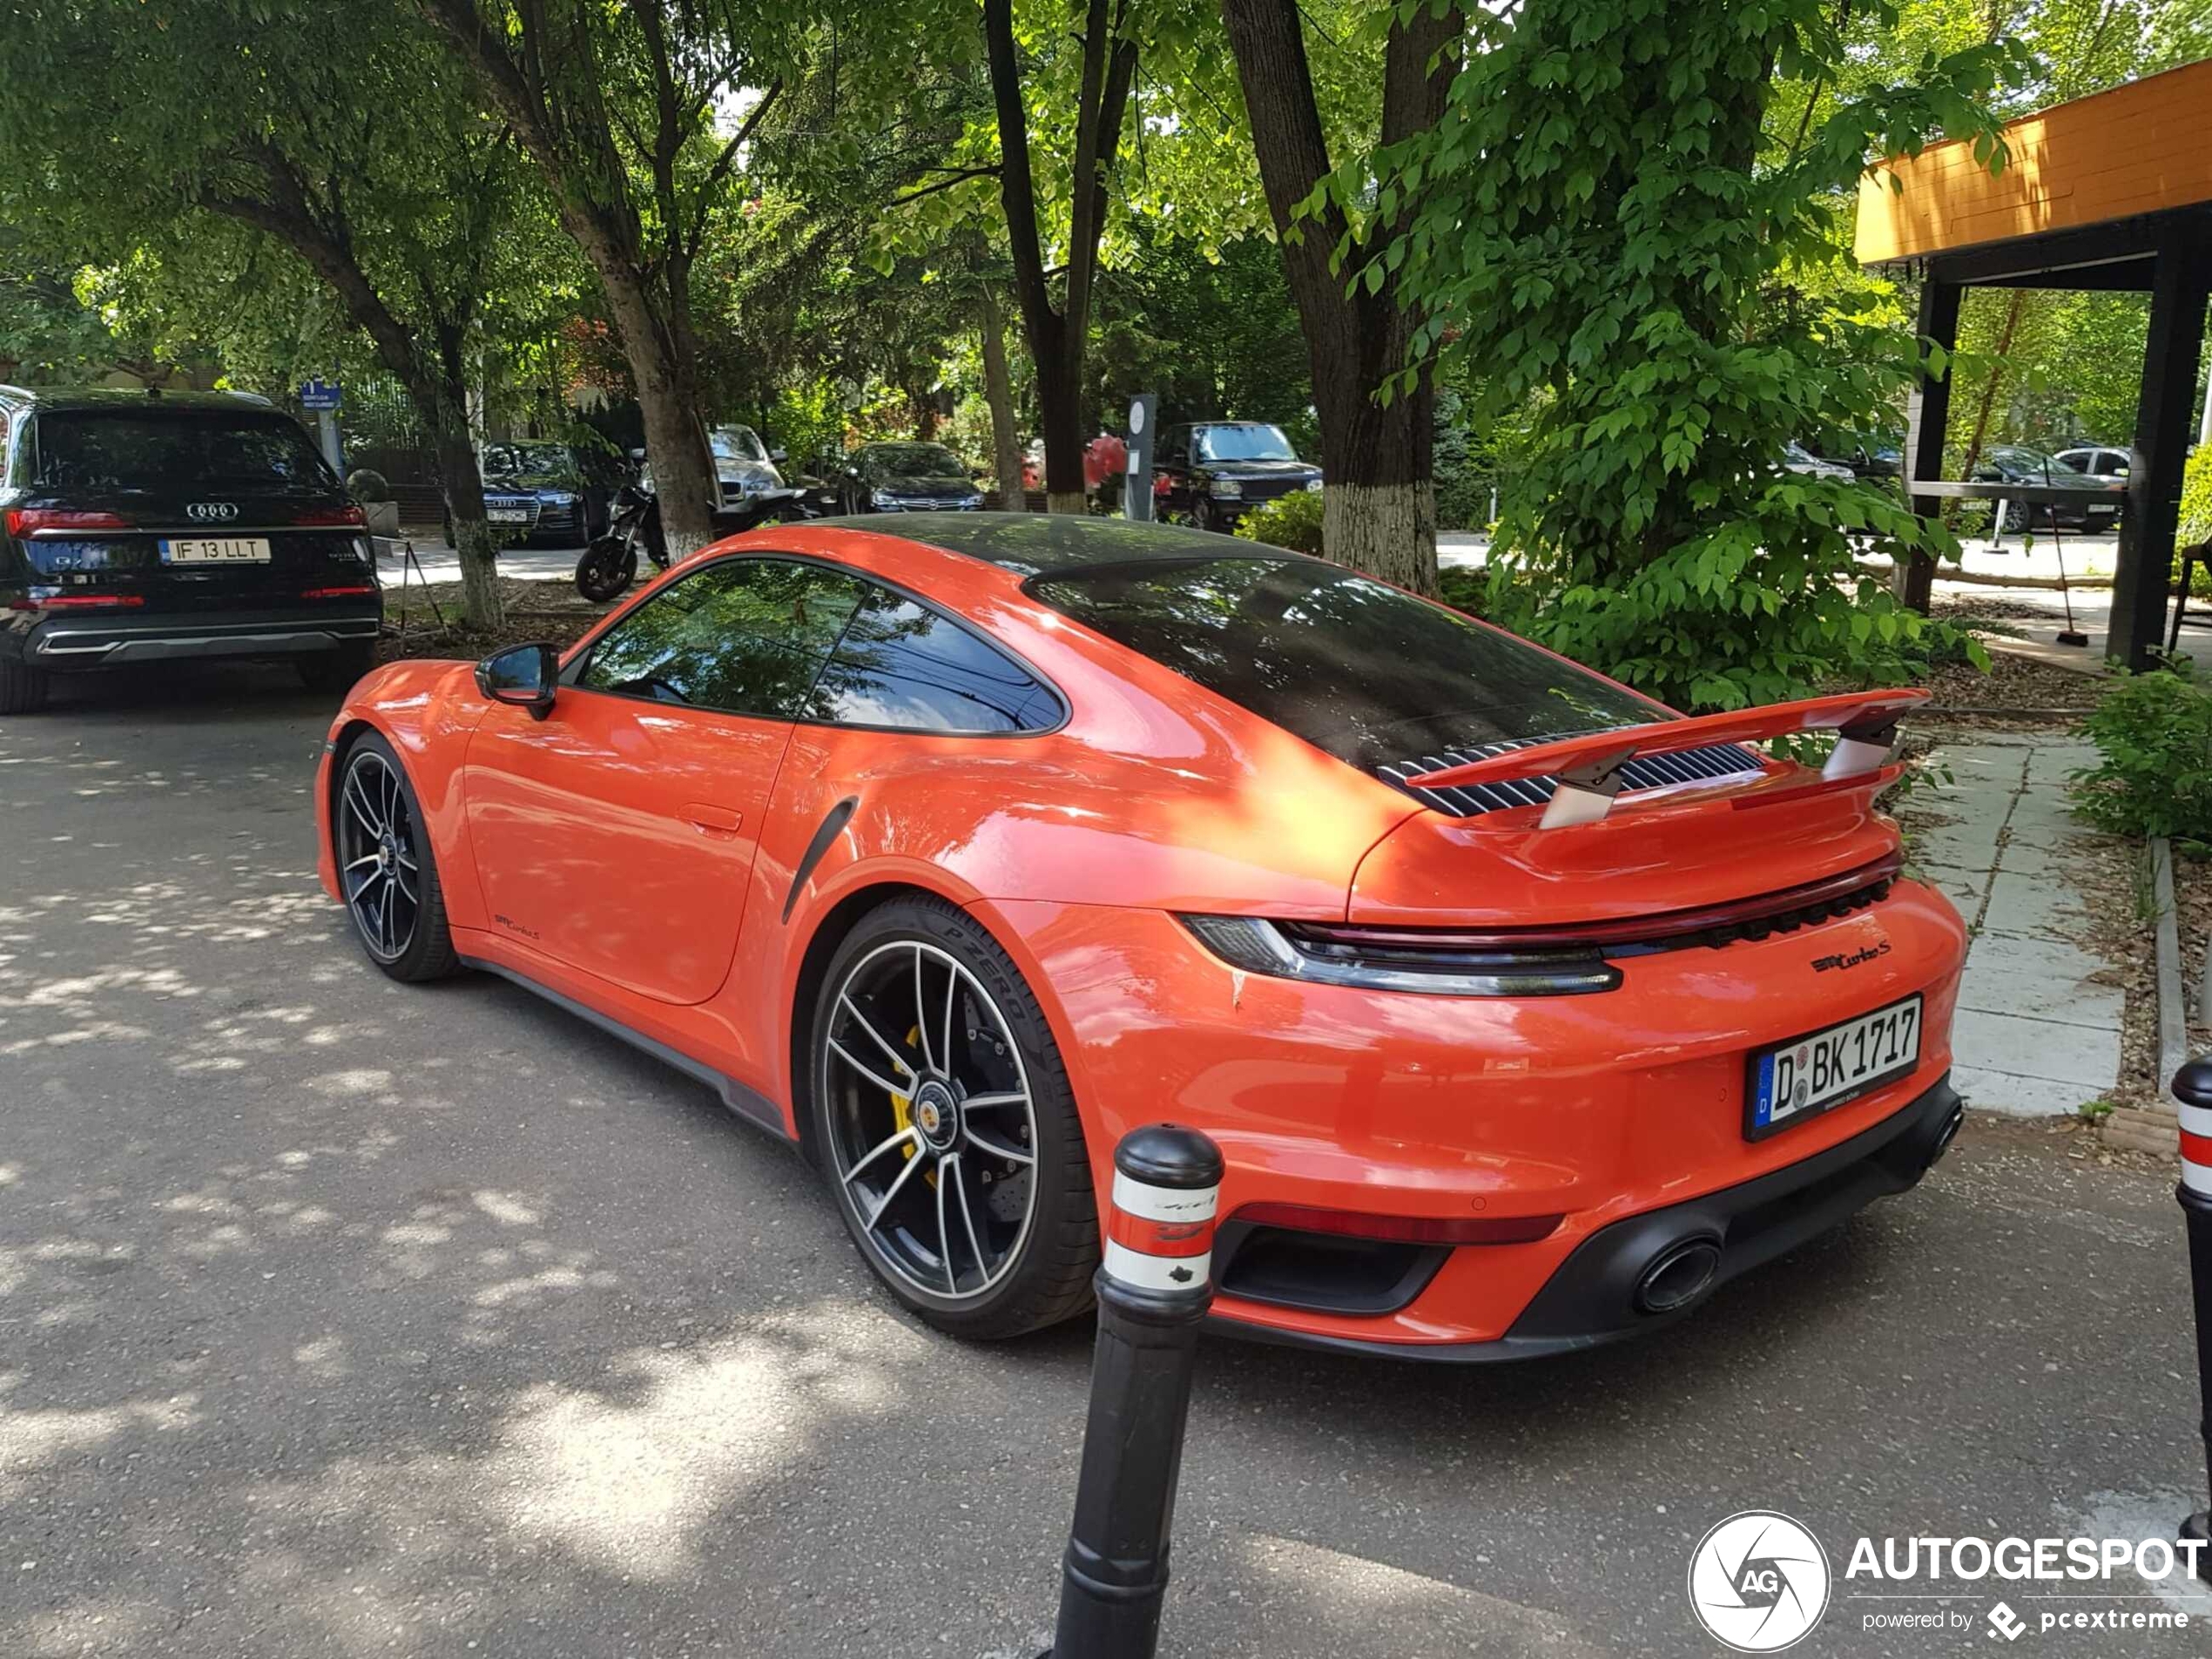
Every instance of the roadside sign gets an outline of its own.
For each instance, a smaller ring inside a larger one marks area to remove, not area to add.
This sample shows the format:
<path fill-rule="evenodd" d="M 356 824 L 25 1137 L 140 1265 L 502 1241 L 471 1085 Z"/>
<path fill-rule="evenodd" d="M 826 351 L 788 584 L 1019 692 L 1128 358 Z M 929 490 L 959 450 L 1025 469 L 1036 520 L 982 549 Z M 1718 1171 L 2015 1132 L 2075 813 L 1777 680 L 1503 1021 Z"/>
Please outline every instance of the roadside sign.
<path fill-rule="evenodd" d="M 341 385 L 315 377 L 308 380 L 300 386 L 299 394 L 302 409 L 312 411 L 334 411 L 341 407 L 342 396 Z"/>

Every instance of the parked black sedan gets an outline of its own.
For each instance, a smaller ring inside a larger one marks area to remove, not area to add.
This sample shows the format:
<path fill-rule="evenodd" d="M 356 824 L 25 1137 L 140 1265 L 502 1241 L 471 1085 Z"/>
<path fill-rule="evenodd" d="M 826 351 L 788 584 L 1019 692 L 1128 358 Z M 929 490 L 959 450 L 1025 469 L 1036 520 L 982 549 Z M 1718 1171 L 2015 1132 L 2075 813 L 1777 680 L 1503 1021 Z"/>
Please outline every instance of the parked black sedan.
<path fill-rule="evenodd" d="M 882 442 L 865 445 L 846 455 L 830 482 L 839 491 L 845 513 L 981 510 L 984 499 L 973 469 L 944 445 L 925 442 Z"/>
<path fill-rule="evenodd" d="M 606 530 L 614 496 L 629 477 L 627 469 L 611 450 L 583 444 L 539 439 L 488 442 L 480 457 L 488 521 L 514 541 L 565 546 L 584 545 Z"/>
<path fill-rule="evenodd" d="M 1261 422 L 1216 421 L 1169 427 L 1163 432 L 1156 462 L 1157 505 L 1166 516 L 1184 517 L 1201 529 L 1228 530 L 1247 508 L 1300 490 L 1319 490 L 1324 485 L 1321 468 L 1300 460 L 1280 427 Z"/>
<path fill-rule="evenodd" d="M 2086 472 L 2063 458 L 2023 446 L 2001 445 L 1985 452 L 1970 476 L 1979 482 L 2083 488 L 2125 485 L 2125 476 Z M 2099 533 L 2115 529 L 2124 497 L 2115 492 L 2099 496 L 2085 494 L 2081 498 L 2053 503 L 2004 500 L 2000 527 L 2006 531 L 2059 527 Z"/>
<path fill-rule="evenodd" d="M 234 395 L 0 389 L 0 714 L 22 714 L 44 706 L 54 674 L 205 657 L 281 658 L 296 663 L 310 687 L 341 691 L 369 668 L 381 620 L 381 596 L 364 516 L 298 423 L 258 398 Z"/>

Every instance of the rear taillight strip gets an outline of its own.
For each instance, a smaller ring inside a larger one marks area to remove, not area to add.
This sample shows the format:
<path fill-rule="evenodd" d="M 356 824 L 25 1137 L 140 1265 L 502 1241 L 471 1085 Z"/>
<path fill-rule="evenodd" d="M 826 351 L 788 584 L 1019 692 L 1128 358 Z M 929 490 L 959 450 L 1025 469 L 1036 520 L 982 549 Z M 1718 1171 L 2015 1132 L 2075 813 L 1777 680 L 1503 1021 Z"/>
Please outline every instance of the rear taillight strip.
<path fill-rule="evenodd" d="M 1345 947 L 1460 952 L 1594 949 L 1696 939 L 1716 932 L 1750 927 L 1833 901 L 1851 900 L 1892 883 L 1904 865 L 1903 853 L 1895 851 L 1838 874 L 1775 892 L 1710 907 L 1561 926 L 1487 929 L 1408 928 L 1311 922 L 1295 924 L 1291 930 L 1299 938 Z"/>

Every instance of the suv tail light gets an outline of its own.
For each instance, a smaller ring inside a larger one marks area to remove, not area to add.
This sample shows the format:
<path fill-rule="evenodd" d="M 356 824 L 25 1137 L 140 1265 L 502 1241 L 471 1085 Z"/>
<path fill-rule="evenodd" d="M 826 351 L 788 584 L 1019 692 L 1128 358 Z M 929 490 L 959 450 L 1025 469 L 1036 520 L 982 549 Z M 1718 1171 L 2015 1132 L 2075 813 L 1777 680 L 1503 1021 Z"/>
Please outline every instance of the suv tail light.
<path fill-rule="evenodd" d="M 102 592 L 43 596 L 10 601 L 7 609 L 13 611 L 30 612 L 60 610 L 103 610 L 143 608 L 146 602 L 143 594 L 135 593 Z"/>
<path fill-rule="evenodd" d="M 69 509 L 16 508 L 8 509 L 4 517 L 9 536 L 21 537 L 43 530 L 98 530 L 130 529 L 130 521 L 113 512 Z"/>
<path fill-rule="evenodd" d="M 295 515 L 292 522 L 301 527 L 337 527 L 360 529 L 367 527 L 365 510 L 360 505 L 350 505 L 343 508 L 307 509 Z"/>

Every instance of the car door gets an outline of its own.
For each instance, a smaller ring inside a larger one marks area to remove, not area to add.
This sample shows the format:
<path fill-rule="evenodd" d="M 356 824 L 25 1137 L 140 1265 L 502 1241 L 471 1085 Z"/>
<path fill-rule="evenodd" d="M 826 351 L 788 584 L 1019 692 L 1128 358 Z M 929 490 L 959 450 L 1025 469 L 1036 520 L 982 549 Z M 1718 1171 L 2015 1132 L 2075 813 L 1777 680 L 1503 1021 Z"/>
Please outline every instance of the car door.
<path fill-rule="evenodd" d="M 525 709 L 496 705 L 471 738 L 463 786 L 478 876 L 495 927 L 578 972 L 671 1004 L 698 1003 L 720 988 L 735 953 L 745 886 L 796 711 L 802 707 L 866 587 L 860 579 L 820 565 L 776 556 L 717 559 L 635 606 L 567 667 L 552 708 L 542 722 Z"/>

